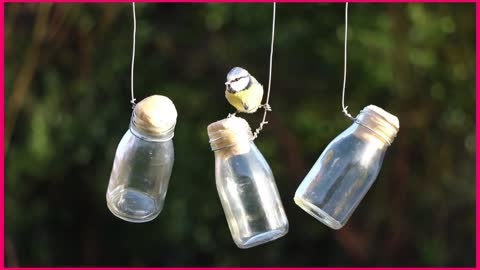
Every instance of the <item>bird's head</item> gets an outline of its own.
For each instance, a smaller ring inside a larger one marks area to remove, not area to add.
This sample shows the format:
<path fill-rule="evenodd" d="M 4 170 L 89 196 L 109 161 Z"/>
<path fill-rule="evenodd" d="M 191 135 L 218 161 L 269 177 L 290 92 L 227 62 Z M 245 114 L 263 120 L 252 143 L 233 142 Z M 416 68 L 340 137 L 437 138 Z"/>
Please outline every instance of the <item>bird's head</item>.
<path fill-rule="evenodd" d="M 244 69 L 240 67 L 235 67 L 231 69 L 227 75 L 227 82 L 225 82 L 226 87 L 228 92 L 234 93 L 242 91 L 246 89 L 250 83 L 250 75 L 247 70 Z"/>

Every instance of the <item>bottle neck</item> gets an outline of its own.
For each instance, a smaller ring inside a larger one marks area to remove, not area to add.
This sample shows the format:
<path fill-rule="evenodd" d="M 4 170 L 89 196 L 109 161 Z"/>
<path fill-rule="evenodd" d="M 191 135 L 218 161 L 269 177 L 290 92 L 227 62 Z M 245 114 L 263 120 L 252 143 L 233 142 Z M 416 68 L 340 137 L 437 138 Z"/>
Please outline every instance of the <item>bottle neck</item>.
<path fill-rule="evenodd" d="M 386 146 L 390 146 L 395 138 L 398 131 L 398 127 L 393 123 L 386 118 L 374 111 L 369 109 L 367 108 L 361 111 L 359 115 L 355 119 L 355 124 L 357 127 L 355 133 L 364 139 L 369 139 L 373 138 L 372 135 L 381 140 Z"/>
<path fill-rule="evenodd" d="M 249 152 L 250 143 L 253 139 L 253 135 L 250 130 L 243 130 L 245 131 L 237 130 L 221 130 L 209 133 L 210 140 L 209 141 L 213 152 L 223 150 L 238 152 Z"/>
<path fill-rule="evenodd" d="M 207 128 L 207 130 L 212 151 L 217 152 L 221 151 L 221 152 L 229 154 L 242 154 L 250 151 L 250 146 L 253 136 L 251 129 L 247 122 L 243 118 L 232 116 L 234 117 L 229 117 L 210 124 Z"/>
<path fill-rule="evenodd" d="M 158 129 L 146 127 L 145 125 L 140 124 L 136 117 L 134 112 L 132 115 L 129 127 L 129 130 L 137 137 L 143 140 L 155 142 L 163 142 L 171 140 L 174 136 L 175 123 L 170 128 L 166 130 L 158 131 Z"/>

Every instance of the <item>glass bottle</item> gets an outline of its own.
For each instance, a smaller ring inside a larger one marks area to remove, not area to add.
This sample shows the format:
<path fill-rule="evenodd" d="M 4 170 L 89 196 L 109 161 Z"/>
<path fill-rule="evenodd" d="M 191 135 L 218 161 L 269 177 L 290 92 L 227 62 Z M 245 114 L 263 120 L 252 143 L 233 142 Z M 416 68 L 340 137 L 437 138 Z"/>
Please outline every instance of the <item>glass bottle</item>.
<path fill-rule="evenodd" d="M 334 229 L 339 229 L 343 227 L 375 180 L 381 167 L 386 149 L 393 141 L 399 129 L 399 119 L 393 115 L 374 105 L 369 105 L 362 110 L 352 125 L 338 136 L 328 145 L 298 188 L 294 197 L 295 203 L 308 213 L 326 225 Z"/>
<path fill-rule="evenodd" d="M 177 113 L 174 105 L 169 98 L 157 94 L 144 99 L 135 106 L 131 119 L 129 128 L 121 140 L 117 148 L 106 196 L 107 206 L 114 215 L 126 221 L 139 223 L 153 220 L 162 210 L 172 170 L 174 158 L 174 149 L 172 139 L 174 135 Z"/>
<path fill-rule="evenodd" d="M 250 127 L 244 119 L 237 117 L 230 117 L 208 125 L 208 131 L 211 147 L 215 154 L 215 173 L 217 190 L 221 201 L 233 240 L 238 247 L 243 249 L 253 247 L 276 239 L 285 235 L 288 231 L 288 222 L 276 185 L 271 169 L 253 141 L 253 137 Z"/>

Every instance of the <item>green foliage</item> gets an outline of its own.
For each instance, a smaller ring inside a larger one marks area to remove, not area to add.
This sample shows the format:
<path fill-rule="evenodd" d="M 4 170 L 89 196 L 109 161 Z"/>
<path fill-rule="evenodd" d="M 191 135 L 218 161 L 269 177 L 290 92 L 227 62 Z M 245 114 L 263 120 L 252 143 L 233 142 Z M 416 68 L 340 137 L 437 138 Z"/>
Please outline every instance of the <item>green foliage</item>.
<path fill-rule="evenodd" d="M 344 4 L 278 4 L 272 87 L 270 123 L 255 142 L 271 165 L 290 223 L 290 231 L 286 236 L 268 244 L 247 250 L 239 250 L 232 241 L 216 190 L 214 178 L 214 156 L 209 147 L 206 126 L 233 111 L 224 98 L 224 79 L 232 66 L 246 67 L 262 84 L 267 86 L 272 4 L 170 4 L 138 3 L 137 8 L 137 40 L 135 74 L 135 90 L 137 101 L 151 94 L 164 94 L 173 100 L 179 113 L 175 136 L 175 163 L 164 209 L 157 219 L 147 224 L 129 224 L 114 217 L 106 208 L 105 193 L 117 144 L 128 127 L 131 112 L 130 97 L 130 76 L 132 16 L 129 4 L 5 4 L 6 33 L 5 72 L 6 127 L 11 127 L 11 137 L 6 137 L 5 186 L 5 236 L 12 246 L 6 246 L 7 265 L 36 266 L 474 266 L 475 251 L 475 4 L 350 4 L 348 68 L 346 102 L 353 116 L 368 104 L 375 104 L 399 116 L 401 131 L 387 153 L 380 176 L 345 228 L 339 231 L 330 230 L 297 207 L 292 198 L 298 185 L 328 143 L 351 123 L 342 115 L 340 105 L 343 63 Z M 254 129 L 260 120 L 260 115 L 245 116 Z M 42 12 L 46 14 L 45 35 L 40 35 Z M 21 94 L 21 83 L 27 83 L 26 92 Z M 35 36 L 42 37 L 38 43 L 33 42 Z"/>

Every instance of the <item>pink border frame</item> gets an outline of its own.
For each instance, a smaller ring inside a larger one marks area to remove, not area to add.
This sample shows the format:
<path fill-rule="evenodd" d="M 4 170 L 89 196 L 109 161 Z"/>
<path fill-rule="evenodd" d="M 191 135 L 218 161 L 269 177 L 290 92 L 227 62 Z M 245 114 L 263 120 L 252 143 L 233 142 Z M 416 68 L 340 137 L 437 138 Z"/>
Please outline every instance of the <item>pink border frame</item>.
<path fill-rule="evenodd" d="M 4 9 L 5 3 L 38 2 L 56 2 L 54 3 L 67 2 L 87 3 L 96 2 L 130 2 L 132 1 L 120 0 L 116 1 L 112 0 L 104 0 L 100 1 L 90 0 L 55 0 L 51 1 L 33 0 L 1 0 L 0 9 L 0 39 L 2 40 L 0 48 L 1 52 L 0 57 L 0 61 L 2 64 L 0 68 L 0 79 L 2 94 L 0 98 L 0 105 L 2 109 L 0 113 L 1 122 L 0 133 L 4 138 L 4 113 L 5 109 L 4 102 L 4 89 L 5 85 L 4 78 L 4 44 L 5 40 L 4 33 Z M 480 4 L 475 0 L 462 0 L 458 1 L 446 0 L 425 0 L 421 1 L 413 0 L 391 0 L 387 1 L 375 0 L 352 0 L 348 2 L 394 2 L 398 3 L 413 2 L 437 2 L 460 3 L 476 3 L 476 79 L 480 74 L 479 68 L 480 57 L 478 53 L 480 46 L 479 40 L 480 36 L 480 19 L 479 15 L 480 11 Z M 4 255 L 0 257 L 0 268 L 5 268 L 4 245 L 5 224 L 4 221 L 4 169 L 5 157 L 2 153 L 1 160 L 1 164 L 0 169 L 1 173 L 0 198 L 3 198 L 0 202 L 0 224 L 2 231 L 0 238 L 0 252 Z M 166 0 L 160 2 L 254 2 L 274 2 L 263 0 L 231 0 L 227 1 L 215 0 L 211 1 L 195 0 Z M 480 241 L 480 236 L 476 230 L 476 267 L 460 268 L 407 268 L 411 269 L 477 269 L 480 256 L 480 252 L 478 248 Z M 476 145 L 479 146 L 480 140 L 478 134 L 480 130 L 479 124 L 480 110 L 476 103 Z M 278 0 L 275 2 L 346 2 L 341 0 L 320 1 L 314 0 L 288 1 L 290 0 Z M 480 201 L 476 199 L 476 228 L 479 228 Z M 476 169 L 476 194 L 479 194 L 480 187 L 478 181 L 480 174 Z M 476 168 L 480 167 L 479 153 L 476 150 Z M 476 84 L 476 102 L 478 102 L 479 83 L 477 79 Z M 163 268 L 166 269 L 212 269 L 210 268 Z M 4 139 L 0 143 L 0 151 L 4 154 Z M 159 1 L 143 0 L 135 2 L 157 2 Z M 253 269 L 280 269 L 278 268 L 250 268 Z M 405 268 L 377 268 L 380 269 L 407 269 Z M 363 269 L 361 268 L 335 268 L 338 269 Z M 299 268 L 281 268 L 287 270 Z M 82 269 L 84 268 L 70 268 L 61 269 Z M 55 269 L 53 268 L 35 268 L 38 269 Z M 129 268 L 132 269 L 148 269 L 146 268 Z M 216 268 L 219 269 L 235 269 L 233 268 Z M 119 269 L 117 268 L 101 268 L 104 269 Z M 7 268 L 10 269 L 21 269 L 19 268 Z M 327 269 L 325 268 L 314 268 L 317 269 Z"/>
<path fill-rule="evenodd" d="M 479 69 L 480 58 L 478 53 L 480 46 L 479 40 L 480 42 L 480 15 L 479 17 L 480 9 L 480 4 L 476 1 L 476 146 L 478 146 L 480 141 L 478 134 L 480 130 L 479 123 L 480 110 L 477 104 L 479 100 L 479 95 L 478 97 L 479 89 L 479 85 L 478 78 L 480 74 Z M 478 184 L 479 174 L 478 168 L 480 167 L 479 154 L 476 147 L 476 268 L 480 267 L 478 264 L 480 256 L 480 252 L 478 247 L 480 242 L 480 236 L 478 232 L 479 223 L 480 203 L 478 199 L 478 195 L 480 189 Z"/>
<path fill-rule="evenodd" d="M 3 139 L 4 137 L 4 113 L 5 109 L 4 104 L 4 89 L 5 85 L 4 80 L 4 65 L 5 67 L 4 58 L 4 41 L 5 43 L 4 34 L 4 5 L 3 2 L 0 6 L 0 22 L 1 26 L 0 30 L 1 42 L 1 48 L 0 60 L 2 64 L 0 68 L 1 72 L 0 76 L 0 80 L 2 92 L 2 95 L 0 99 L 0 103 L 2 108 L 1 113 L 1 120 L 2 124 L 0 130 Z M 0 197 L 0 214 L 1 218 L 0 224 L 2 231 L 0 238 L 1 243 L 0 246 L 0 250 L 2 255 L 0 260 L 2 269 L 5 265 L 4 239 L 5 232 L 4 219 L 4 183 L 4 163 L 4 154 L 2 154 L 1 159 L 1 174 Z M 0 144 L 0 151 L 4 153 L 4 140 L 2 140 Z"/>
<path fill-rule="evenodd" d="M 139 1 L 133 1 L 139 3 L 152 2 L 162 2 L 166 3 L 170 2 L 191 3 L 219 2 L 224 3 L 247 2 L 251 3 L 254 2 L 259 2 L 266 3 L 270 2 L 285 3 L 315 3 L 319 2 L 334 3 L 343 3 L 347 1 L 341 0 L 329 0 L 331 1 L 323 0 L 280 0 L 276 1 L 258 0 L 212 0 L 208 1 L 202 0 L 165 0 L 161 1 L 151 0 L 141 0 Z M 347 2 L 353 3 L 357 2 L 372 3 L 406 3 L 411 2 L 434 3 L 476 3 L 476 0 L 424 0 L 420 1 L 416 0 L 352 0 Z M 7 3 L 18 3 L 33 2 L 37 3 L 41 2 L 60 3 L 64 2 L 83 3 L 94 3 L 103 2 L 121 3 L 123 2 L 128 3 L 133 2 L 126 0 L 99 0 L 101 1 L 93 0 L 54 0 L 50 1 L 38 0 L 2 0 L 2 2 Z"/>

